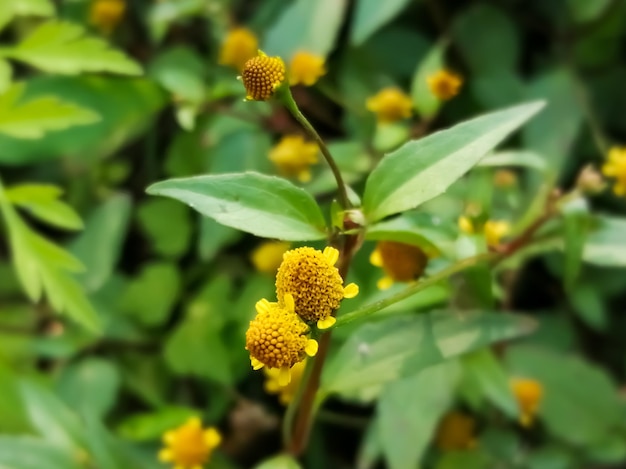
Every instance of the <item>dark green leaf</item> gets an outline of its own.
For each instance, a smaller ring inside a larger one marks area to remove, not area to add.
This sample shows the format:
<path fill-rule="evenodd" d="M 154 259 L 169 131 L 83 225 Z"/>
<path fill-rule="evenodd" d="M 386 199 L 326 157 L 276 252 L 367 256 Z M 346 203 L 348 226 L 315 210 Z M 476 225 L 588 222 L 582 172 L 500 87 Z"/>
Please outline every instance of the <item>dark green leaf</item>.
<path fill-rule="evenodd" d="M 351 44 L 358 46 L 365 42 L 370 36 L 400 13 L 411 0 L 388 0 L 384 1 L 374 0 L 359 0 L 357 1 L 351 31 Z"/>

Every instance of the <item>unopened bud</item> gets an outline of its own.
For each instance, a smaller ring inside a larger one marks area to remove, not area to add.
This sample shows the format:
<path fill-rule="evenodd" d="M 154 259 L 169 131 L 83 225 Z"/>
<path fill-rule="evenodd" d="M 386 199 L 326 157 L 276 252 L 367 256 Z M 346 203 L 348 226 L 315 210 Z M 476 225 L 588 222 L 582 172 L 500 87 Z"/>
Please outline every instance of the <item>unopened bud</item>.
<path fill-rule="evenodd" d="M 586 194 L 596 194 L 605 189 L 606 183 L 599 171 L 591 165 L 586 165 L 580 172 L 576 184 L 577 188 Z"/>

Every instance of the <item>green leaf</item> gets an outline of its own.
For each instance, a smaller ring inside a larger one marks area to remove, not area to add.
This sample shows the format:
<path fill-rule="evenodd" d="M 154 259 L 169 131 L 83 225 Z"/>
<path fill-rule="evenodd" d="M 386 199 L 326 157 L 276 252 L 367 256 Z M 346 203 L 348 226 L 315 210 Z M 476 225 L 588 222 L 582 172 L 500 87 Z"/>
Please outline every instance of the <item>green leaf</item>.
<path fill-rule="evenodd" d="M 504 151 L 500 152 L 495 152 L 484 157 L 477 165 L 479 167 L 493 167 L 506 166 L 530 168 L 542 171 L 546 169 L 546 162 L 541 156 L 536 153 L 528 151 Z"/>
<path fill-rule="evenodd" d="M 219 223 L 251 233 L 257 236 L 292 241 L 300 241 L 320 239 L 325 237 L 323 216 L 315 201 L 308 193 L 283 179 L 249 172 L 242 174 L 207 175 L 189 178 L 173 179 L 156 183 L 146 189 L 149 194 L 170 197 L 187 204 L 201 213 L 214 219 Z"/>
<path fill-rule="evenodd" d="M 115 403 L 121 383 L 121 378 L 117 369 L 110 361 L 98 358 L 87 358 L 65 368 L 59 377 L 57 388 L 59 395 L 65 400 L 66 404 L 74 408 L 89 409 L 89 412 L 101 418 L 109 412 Z"/>
<path fill-rule="evenodd" d="M 150 199 L 139 207 L 137 216 L 140 226 L 151 242 L 155 252 L 166 257 L 180 257 L 188 248 L 192 233 L 191 217 L 189 209 L 183 205 L 173 200 L 163 199 Z"/>
<path fill-rule="evenodd" d="M 462 314 L 445 311 L 437 311 L 408 317 L 391 318 L 380 322 L 363 325 L 355 331 L 324 370 L 321 392 L 328 394 L 337 393 L 358 398 L 367 401 L 373 399 L 380 391 L 384 384 L 415 374 L 419 370 L 457 356 L 483 347 L 491 343 L 528 333 L 533 327 L 532 321 L 521 315 L 467 313 Z"/>
<path fill-rule="evenodd" d="M 43 438 L 57 447 L 66 449 L 75 452 L 85 447 L 84 433 L 78 417 L 48 389 L 29 381 L 23 381 L 20 386 L 21 394 L 31 425 L 39 434 Z"/>
<path fill-rule="evenodd" d="M 600 215 L 595 217 L 593 221 L 593 227 L 587 238 L 584 248 L 583 255 L 583 260 L 588 263 L 608 267 L 619 267 L 626 266 L 626 245 L 623 240 L 626 239 L 626 218 L 613 217 Z"/>
<path fill-rule="evenodd" d="M 465 377 L 473 382 L 481 392 L 488 399 L 510 417 L 518 417 L 518 405 L 511 391 L 509 383 L 509 378 L 502 366 L 490 349 L 483 349 L 463 357 L 462 361 Z"/>
<path fill-rule="evenodd" d="M 453 128 L 437 132 L 419 140 L 409 142 L 394 152 L 386 156 L 368 177 L 363 200 L 363 208 L 368 221 L 376 221 L 386 216 L 413 208 L 442 193 L 481 159 L 487 153 L 540 110 L 543 106 L 543 102 L 533 102 L 488 114 L 457 125 Z"/>
<path fill-rule="evenodd" d="M 417 112 L 425 119 L 432 119 L 438 112 L 442 102 L 432 93 L 428 84 L 428 77 L 431 75 L 444 68 L 444 56 L 447 45 L 447 42 L 439 42 L 431 48 L 428 54 L 419 64 L 414 74 L 411 89 L 411 95 L 414 106 Z"/>
<path fill-rule="evenodd" d="M 488 456 L 482 451 L 480 449 L 471 451 L 445 452 L 437 462 L 435 469 L 457 469 L 461 468 L 466 469 L 491 469 L 493 465 Z"/>
<path fill-rule="evenodd" d="M 116 194 L 94 209 L 87 218 L 86 229 L 70 244 L 70 250 L 82 263 L 85 267 L 85 272 L 80 274 L 78 278 L 86 289 L 91 292 L 97 291 L 108 281 L 114 270 L 121 252 L 122 246 L 126 236 L 130 219 L 131 203 L 130 199 L 127 195 Z"/>
<path fill-rule="evenodd" d="M 587 235 L 589 230 L 590 218 L 588 205 L 584 197 L 571 202 L 564 207 L 562 212 L 563 216 L 564 240 L 565 244 L 564 249 L 565 260 L 564 265 L 564 281 L 566 288 L 572 290 L 579 275 L 582 263 L 582 256 Z"/>
<path fill-rule="evenodd" d="M 3 49 L 1 55 L 24 62 L 48 72 L 59 73 L 71 75 L 87 72 L 103 71 L 131 75 L 140 75 L 142 71 L 138 63 L 132 60 L 120 51 L 112 49 L 108 43 L 101 38 L 85 36 L 85 29 L 81 26 L 73 23 L 52 21 L 43 24 L 33 32 L 17 46 Z"/>
<path fill-rule="evenodd" d="M 198 240 L 198 251 L 200 258 L 204 261 L 210 261 L 218 254 L 223 247 L 230 245 L 238 241 L 241 237 L 243 233 L 227 226 L 221 224 L 210 218 L 205 217 L 201 217 L 199 222 L 200 224 L 200 232 Z"/>
<path fill-rule="evenodd" d="M 14 204 L 29 211 L 33 216 L 38 218 L 43 221 L 62 228 L 77 230 L 83 228 L 83 223 L 81 219 L 74 209 L 59 199 L 63 192 L 59 186 L 27 183 L 9 187 L 5 192 L 8 199 Z"/>
<path fill-rule="evenodd" d="M 184 407 L 164 407 L 152 412 L 146 412 L 132 415 L 124 420 L 117 428 L 117 432 L 125 439 L 136 441 L 147 441 L 159 439 L 167 431 L 177 427 L 184 423 L 187 419 L 194 416 L 198 416 L 199 412 L 195 409 Z"/>
<path fill-rule="evenodd" d="M 455 389 L 460 377 L 460 370 L 457 362 L 449 361 L 423 370 L 414 376 L 397 381 L 386 387 L 381 396 L 377 406 L 377 413 L 379 420 L 379 431 L 383 453 L 391 469 L 404 469 L 420 467 L 420 462 L 435 432 L 440 419 L 451 406 L 455 393 Z"/>
<path fill-rule="evenodd" d="M 42 137 L 47 131 L 61 130 L 78 125 L 90 124 L 99 120 L 99 116 L 90 110 L 78 106 L 72 103 L 62 101 L 54 96 L 42 96 L 24 101 L 22 97 L 25 87 L 24 83 L 15 83 L 4 94 L 0 95 L 0 134 L 5 134 L 16 138 L 33 139 Z"/>
<path fill-rule="evenodd" d="M 13 70 L 10 63 L 8 61 L 0 59 L 0 95 L 6 92 L 10 87 L 12 82 L 13 74 Z"/>
<path fill-rule="evenodd" d="M 181 284 L 180 272 L 174 264 L 164 262 L 144 264 L 139 276 L 130 283 L 122 296 L 120 308 L 127 314 L 135 318 L 146 326 L 157 326 L 166 321 L 177 299 Z"/>
<path fill-rule="evenodd" d="M 320 0 L 316 1 L 304 0 L 296 0 L 289 5 L 283 8 L 283 12 L 274 25 L 267 30 L 262 49 L 269 55 L 278 55 L 288 62 L 296 52 L 302 50 L 325 57 L 333 48 L 345 15 L 347 4 L 347 0 Z"/>
<path fill-rule="evenodd" d="M 572 305 L 573 310 L 585 324 L 599 332 L 606 332 L 609 321 L 609 312 L 601 291 L 598 290 L 597 286 L 590 283 L 578 282 L 575 287 L 569 293 L 569 299 Z"/>
<path fill-rule="evenodd" d="M 352 45 L 358 46 L 364 43 L 368 38 L 396 16 L 409 4 L 410 0 L 388 0 L 384 1 L 374 0 L 358 0 L 356 4 L 356 8 L 352 22 L 350 40 Z"/>
<path fill-rule="evenodd" d="M 5 469 L 82 469 L 77 459 L 71 452 L 66 451 L 51 443 L 29 436 L 10 436 L 2 435 L 0 438 L 0 468 Z"/>
<path fill-rule="evenodd" d="M 176 47 L 164 51 L 154 59 L 148 68 L 148 75 L 154 79 L 168 91 L 179 99 L 183 99 L 187 101 L 200 103 L 205 99 L 205 86 L 206 74 L 204 60 L 189 48 L 180 47 Z"/>
<path fill-rule="evenodd" d="M 512 373 L 519 376 L 535 379 L 540 382 L 543 388 L 543 397 L 539 407 L 539 417 L 546 425 L 549 431 L 558 438 L 575 445 L 592 445 L 605 438 L 613 428 L 622 423 L 622 411 L 623 405 L 620 401 L 618 390 L 605 370 L 587 363 L 579 358 L 532 346 L 517 346 L 507 350 L 506 360 Z"/>
<path fill-rule="evenodd" d="M 592 21 L 604 13 L 606 9 L 611 6 L 611 0 L 596 0 L 592 2 L 585 0 L 566 0 L 567 6 L 576 23 L 582 23 Z"/>
<path fill-rule="evenodd" d="M 292 457 L 288 455 L 278 455 L 262 462 L 254 467 L 254 469 L 302 469 L 302 466 Z"/>
<path fill-rule="evenodd" d="M 10 3 L 15 14 L 18 15 L 45 16 L 53 16 L 55 13 L 55 8 L 54 3 L 50 0 L 12 0 Z"/>

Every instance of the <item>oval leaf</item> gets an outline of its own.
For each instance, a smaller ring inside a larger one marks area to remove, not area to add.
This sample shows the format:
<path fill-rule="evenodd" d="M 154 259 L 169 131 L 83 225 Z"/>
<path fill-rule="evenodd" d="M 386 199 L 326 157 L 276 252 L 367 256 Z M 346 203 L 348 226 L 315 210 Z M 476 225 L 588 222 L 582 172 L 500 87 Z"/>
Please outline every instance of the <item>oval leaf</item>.
<path fill-rule="evenodd" d="M 462 176 L 486 154 L 535 114 L 544 106 L 544 102 L 538 101 L 517 106 L 482 116 L 460 124 L 450 129 L 438 132 L 419 140 L 409 142 L 397 150 L 386 156 L 370 175 L 367 181 L 364 196 L 364 212 L 369 221 L 375 221 L 389 215 L 411 209 L 442 193 L 453 183 Z"/>
<path fill-rule="evenodd" d="M 284 179 L 250 172 L 241 174 L 220 174 L 168 180 L 154 184 L 147 189 L 148 194 L 166 196 L 182 201 L 201 213 L 214 219 L 219 223 L 251 233 L 257 236 L 292 241 L 301 241 L 322 239 L 326 236 L 324 230 L 325 222 L 321 212 L 312 196 Z"/>

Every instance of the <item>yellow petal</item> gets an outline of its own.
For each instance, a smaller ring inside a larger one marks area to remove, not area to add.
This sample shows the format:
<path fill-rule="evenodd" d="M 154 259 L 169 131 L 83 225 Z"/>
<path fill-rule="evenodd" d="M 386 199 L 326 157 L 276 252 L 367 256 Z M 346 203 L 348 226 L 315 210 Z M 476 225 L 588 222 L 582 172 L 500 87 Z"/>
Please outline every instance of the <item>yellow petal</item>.
<path fill-rule="evenodd" d="M 330 265 L 335 265 L 339 257 L 339 251 L 336 249 L 332 247 L 326 247 L 323 252 L 323 254 L 327 259 Z"/>
<path fill-rule="evenodd" d="M 371 254 L 369 260 L 371 264 L 377 267 L 383 267 L 383 261 L 382 256 L 377 247 Z"/>
<path fill-rule="evenodd" d="M 204 431 L 204 441 L 209 447 L 214 448 L 221 443 L 221 435 L 215 428 L 211 427 Z"/>
<path fill-rule="evenodd" d="M 176 433 L 173 431 L 169 431 L 164 434 L 163 439 L 164 443 L 169 444 L 167 445 L 172 445 L 176 438 Z"/>
<path fill-rule="evenodd" d="M 311 170 L 307 168 L 302 170 L 298 173 L 297 178 L 299 182 L 305 183 L 310 181 L 312 177 Z"/>
<path fill-rule="evenodd" d="M 162 462 L 171 462 L 173 459 L 173 454 L 171 450 L 169 449 L 163 449 L 159 451 L 158 455 L 158 459 Z"/>
<path fill-rule="evenodd" d="M 291 379 L 291 373 L 290 368 L 286 367 L 280 369 L 280 372 L 278 378 L 278 382 L 280 386 L 286 386 L 290 383 Z"/>
<path fill-rule="evenodd" d="M 312 357 L 316 355 L 318 350 L 318 345 L 317 341 L 313 339 L 309 339 L 305 347 L 305 351 L 308 356 Z"/>
<path fill-rule="evenodd" d="M 353 283 L 350 283 L 344 287 L 344 298 L 348 299 L 353 298 L 357 296 L 359 292 L 359 288 L 357 284 Z"/>
<path fill-rule="evenodd" d="M 284 296 L 284 304 L 287 310 L 291 312 L 295 312 L 295 303 L 293 295 L 290 293 L 286 293 Z"/>
<path fill-rule="evenodd" d="M 269 309 L 270 303 L 267 299 L 263 298 L 256 303 L 255 308 L 258 313 L 267 313 Z"/>
<path fill-rule="evenodd" d="M 379 279 L 377 283 L 377 287 L 381 290 L 385 290 L 390 288 L 393 284 L 394 282 L 392 278 L 388 277 L 384 277 L 380 279 Z"/>
<path fill-rule="evenodd" d="M 254 358 L 251 357 L 251 364 L 254 370 L 258 370 L 262 368 L 263 368 L 264 364 L 258 360 Z"/>
<path fill-rule="evenodd" d="M 329 316 L 324 319 L 320 319 L 317 323 L 317 327 L 322 330 L 327 329 L 333 326 L 336 322 L 336 318 L 332 316 Z"/>

